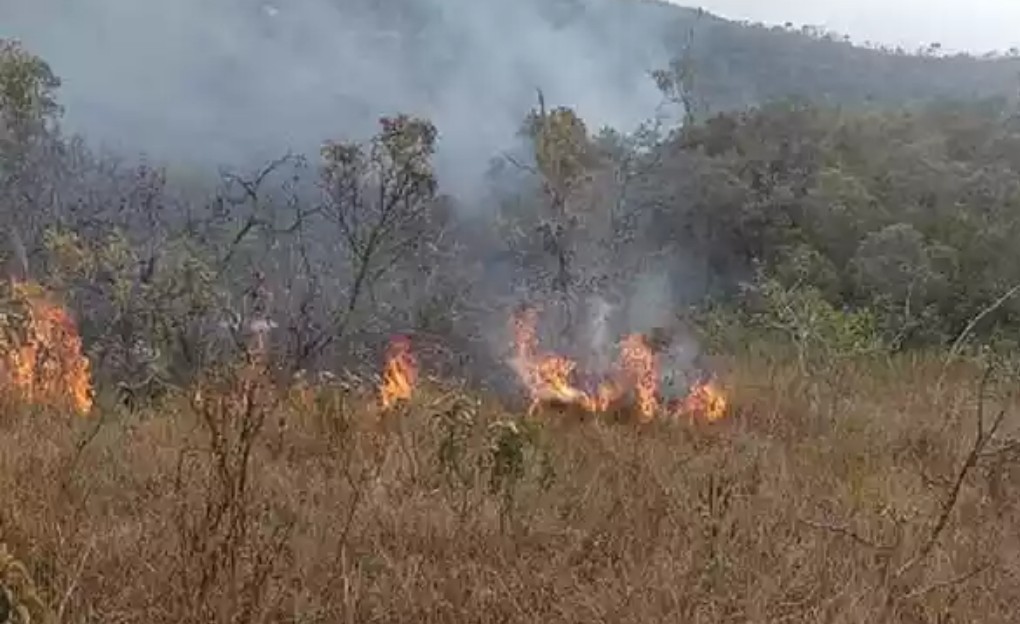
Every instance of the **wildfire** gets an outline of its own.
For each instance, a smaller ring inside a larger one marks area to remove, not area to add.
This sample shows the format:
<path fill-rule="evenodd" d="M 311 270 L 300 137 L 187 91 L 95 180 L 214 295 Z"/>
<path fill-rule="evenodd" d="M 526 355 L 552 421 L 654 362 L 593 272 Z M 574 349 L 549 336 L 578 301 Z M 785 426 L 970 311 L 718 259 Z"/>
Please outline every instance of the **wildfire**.
<path fill-rule="evenodd" d="M 9 341 L 0 358 L 9 386 L 25 400 L 32 403 L 60 407 L 69 407 L 83 414 L 91 410 L 93 401 L 89 362 L 82 352 L 82 343 L 73 321 L 67 311 L 50 301 L 39 286 L 29 283 L 15 282 L 13 286 L 14 299 L 24 304 L 26 316 L 22 332 L 15 332 L 15 339 Z"/>
<path fill-rule="evenodd" d="M 411 351 L 411 344 L 408 338 L 401 336 L 391 340 L 386 353 L 386 360 L 382 376 L 382 382 L 379 389 L 381 404 L 384 409 L 388 409 L 400 401 L 410 400 L 418 375 L 418 368 L 416 359 Z"/>
<path fill-rule="evenodd" d="M 651 421 L 658 409 L 658 367 L 655 355 L 644 337 L 639 334 L 633 334 L 624 339 L 621 345 L 621 368 L 635 394 L 636 407 L 643 421 Z"/>
<path fill-rule="evenodd" d="M 628 397 L 641 421 L 649 422 L 662 412 L 675 416 L 687 415 L 713 421 L 721 419 L 725 414 L 727 406 L 725 396 L 712 382 L 695 384 L 685 398 L 671 403 L 663 411 L 659 391 L 659 363 L 658 358 L 647 337 L 642 334 L 631 334 L 621 341 L 618 361 L 609 378 L 602 380 L 590 391 L 575 385 L 573 379 L 577 366 L 573 360 L 557 354 L 541 353 L 538 348 L 536 311 L 530 307 L 513 315 L 512 322 L 514 353 L 511 364 L 528 391 L 531 401 L 530 414 L 544 403 L 558 403 L 578 406 L 589 412 L 603 412 Z"/>
<path fill-rule="evenodd" d="M 677 416 L 687 415 L 691 418 L 700 418 L 710 422 L 720 420 L 725 415 L 728 403 L 725 396 L 714 382 L 709 381 L 695 384 L 686 397 L 676 405 L 673 411 Z"/>
<path fill-rule="evenodd" d="M 538 352 L 537 325 L 537 315 L 535 310 L 528 308 L 513 316 L 513 326 L 515 354 L 511 360 L 511 364 L 531 394 L 532 404 L 529 412 L 533 412 L 542 402 L 558 402 L 568 404 L 585 404 L 591 401 L 586 393 L 573 386 L 570 380 L 577 364 L 570 359 L 554 354 L 542 354 Z"/>

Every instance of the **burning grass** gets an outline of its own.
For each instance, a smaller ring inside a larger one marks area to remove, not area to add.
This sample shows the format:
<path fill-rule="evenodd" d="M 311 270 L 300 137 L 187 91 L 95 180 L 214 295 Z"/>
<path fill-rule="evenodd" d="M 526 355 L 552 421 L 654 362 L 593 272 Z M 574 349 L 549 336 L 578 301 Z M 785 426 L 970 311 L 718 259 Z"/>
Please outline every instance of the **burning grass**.
<path fill-rule="evenodd" d="M 596 414 L 623 410 L 633 413 L 640 422 L 647 423 L 657 419 L 697 418 L 710 421 L 718 420 L 726 414 L 727 399 L 716 383 L 710 380 L 693 384 L 687 396 L 678 400 L 664 401 L 659 388 L 660 368 L 658 356 L 646 335 L 638 333 L 627 335 L 620 341 L 618 361 L 610 373 L 587 388 L 582 387 L 574 380 L 578 362 L 560 354 L 543 352 L 540 348 L 537 330 L 538 317 L 535 308 L 524 308 L 512 317 L 513 355 L 510 363 L 530 397 L 531 405 L 529 412 L 533 414 L 543 405 L 569 406 L 581 411 Z"/>
<path fill-rule="evenodd" d="M 89 361 L 83 354 L 82 343 L 70 314 L 52 299 L 51 295 L 36 284 L 28 282 L 14 282 L 7 285 L 6 299 L 10 303 L 0 318 L 0 378 L 3 388 L 17 400 L 25 403 L 61 409 L 70 409 L 86 415 L 91 409 L 93 401 Z"/>
<path fill-rule="evenodd" d="M 412 351 L 410 339 L 400 335 L 392 340 L 387 348 L 381 383 L 379 390 L 381 406 L 385 409 L 392 407 L 398 402 L 410 400 L 417 382 L 418 372 L 418 363 Z"/>
<path fill-rule="evenodd" d="M 941 362 L 905 359 L 883 364 L 846 364 L 828 376 L 804 377 L 796 367 L 745 360 L 727 364 L 728 415 L 719 421 L 655 419 L 643 426 L 547 417 L 544 403 L 530 419 L 506 412 L 498 403 L 420 378 L 409 396 L 383 408 L 378 389 L 332 380 L 309 382 L 294 401 L 265 400 L 265 385 L 250 376 L 209 386 L 202 403 L 171 400 L 156 413 L 100 414 L 93 421 L 36 416 L 8 419 L 0 436 L 0 540 L 27 565 L 41 595 L 66 622 L 335 622 L 339 621 L 498 622 L 684 621 L 893 622 L 1013 622 L 1020 593 L 1020 473 L 1016 455 L 1017 415 L 994 381 L 984 387 L 984 425 L 976 427 L 978 374 L 954 371 L 941 398 L 928 391 Z M 1001 408 L 1005 414 L 991 441 L 974 454 L 976 435 L 988 436 Z"/>

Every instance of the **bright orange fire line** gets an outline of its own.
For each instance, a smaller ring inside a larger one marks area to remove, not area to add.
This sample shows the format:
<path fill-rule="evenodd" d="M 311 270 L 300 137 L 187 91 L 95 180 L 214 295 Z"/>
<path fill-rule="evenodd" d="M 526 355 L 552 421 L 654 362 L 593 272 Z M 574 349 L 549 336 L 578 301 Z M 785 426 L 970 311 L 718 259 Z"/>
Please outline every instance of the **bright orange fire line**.
<path fill-rule="evenodd" d="M 539 353 L 538 347 L 536 310 L 527 308 L 513 315 L 512 324 L 514 355 L 511 359 L 511 364 L 528 391 L 532 402 L 528 413 L 534 413 L 543 402 L 553 402 L 577 405 L 590 412 L 602 412 L 629 394 L 642 422 L 650 422 L 662 410 L 659 394 L 659 365 L 658 358 L 645 335 L 632 333 L 620 342 L 620 357 L 612 377 L 600 382 L 593 393 L 577 387 L 571 380 L 576 370 L 576 362 L 560 355 Z M 696 415 L 709 421 L 721 419 L 726 410 L 726 398 L 713 383 L 694 385 L 685 399 L 671 402 L 669 413 Z"/>

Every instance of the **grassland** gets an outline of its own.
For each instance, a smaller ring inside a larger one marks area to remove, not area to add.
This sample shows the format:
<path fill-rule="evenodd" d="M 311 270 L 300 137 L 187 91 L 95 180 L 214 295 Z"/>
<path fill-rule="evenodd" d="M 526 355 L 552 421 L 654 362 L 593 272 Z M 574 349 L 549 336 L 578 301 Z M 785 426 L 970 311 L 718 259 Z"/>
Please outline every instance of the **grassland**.
<path fill-rule="evenodd" d="M 55 621 L 72 622 L 1015 622 L 1020 596 L 1020 464 L 1010 378 L 963 366 L 950 370 L 940 388 L 941 358 L 907 357 L 843 365 L 809 376 L 795 366 L 746 356 L 722 362 L 731 411 L 721 422 L 629 424 L 542 414 L 527 423 L 488 398 L 472 396 L 438 382 L 423 383 L 412 402 L 381 416 L 370 393 L 334 386 L 278 397 L 262 378 L 231 375 L 193 395 L 132 413 L 101 407 L 88 419 L 13 407 L 4 411 L 0 428 L 0 539 L 27 566 Z"/>

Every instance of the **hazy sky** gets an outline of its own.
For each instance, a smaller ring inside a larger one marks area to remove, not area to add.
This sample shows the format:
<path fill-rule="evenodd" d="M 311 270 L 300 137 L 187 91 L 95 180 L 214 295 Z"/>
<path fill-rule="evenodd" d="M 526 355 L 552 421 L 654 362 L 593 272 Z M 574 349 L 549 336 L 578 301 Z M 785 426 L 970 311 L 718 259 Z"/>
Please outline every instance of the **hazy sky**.
<path fill-rule="evenodd" d="M 1013 46 L 1020 46 L 1020 0 L 686 0 L 679 0 L 676 4 L 700 6 L 709 11 L 725 17 L 780 24 L 789 21 L 798 25 L 807 24 L 822 26 L 850 36 L 856 41 L 870 41 L 912 49 L 936 41 L 948 49 L 981 52 L 993 50 L 1006 50 Z"/>

